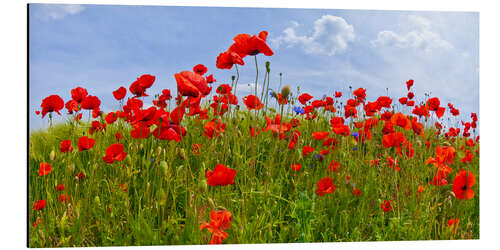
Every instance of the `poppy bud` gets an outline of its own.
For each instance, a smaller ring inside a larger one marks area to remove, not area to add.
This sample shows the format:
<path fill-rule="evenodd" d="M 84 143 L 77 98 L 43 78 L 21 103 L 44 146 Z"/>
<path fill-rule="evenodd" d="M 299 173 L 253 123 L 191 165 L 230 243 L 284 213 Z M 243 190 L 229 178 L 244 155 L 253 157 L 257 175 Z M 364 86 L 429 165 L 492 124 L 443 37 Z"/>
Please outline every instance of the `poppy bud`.
<path fill-rule="evenodd" d="M 165 206 L 165 204 L 166 206 L 167 196 L 164 190 L 162 189 L 160 193 L 160 199 L 159 203 L 161 206 Z"/>
<path fill-rule="evenodd" d="M 67 167 L 70 172 L 73 172 L 75 170 L 75 166 L 73 163 L 67 166 Z"/>
<path fill-rule="evenodd" d="M 55 157 L 55 152 L 53 149 L 50 153 L 49 157 L 51 161 L 53 161 Z"/>
<path fill-rule="evenodd" d="M 157 151 L 157 155 L 160 156 L 162 152 L 162 148 L 159 146 L 158 145 Z"/>
<path fill-rule="evenodd" d="M 287 99 L 289 95 L 291 90 L 290 91 L 290 86 L 288 85 L 286 85 L 282 88 L 281 93 L 283 99 Z"/>
<path fill-rule="evenodd" d="M 232 82 L 233 81 L 235 80 L 235 76 L 233 74 L 231 78 L 232 78 Z"/>
<path fill-rule="evenodd" d="M 139 148 L 141 151 L 144 147 L 145 146 L 141 143 L 139 146 Z"/>
<path fill-rule="evenodd" d="M 168 166 L 167 162 L 163 161 L 161 161 L 160 164 L 160 170 L 162 174 L 166 177 L 168 176 Z"/>
<path fill-rule="evenodd" d="M 268 61 L 267 60 L 265 64 L 266 68 L 266 70 L 269 74 L 270 70 L 270 62 Z"/>
<path fill-rule="evenodd" d="M 211 206 L 212 210 L 215 210 L 215 206 L 214 201 L 210 198 L 208 198 L 209 205 Z"/>
<path fill-rule="evenodd" d="M 130 154 L 127 154 L 127 156 L 125 158 L 127 164 L 132 164 L 132 160 Z"/>
<path fill-rule="evenodd" d="M 185 159 L 186 155 L 185 151 L 182 147 L 181 149 L 179 149 L 178 155 L 181 159 Z"/>
<path fill-rule="evenodd" d="M 94 203 L 98 206 L 100 206 L 100 200 L 99 196 L 95 196 L 94 199 Z"/>
<path fill-rule="evenodd" d="M 207 192 L 208 190 L 208 186 L 206 182 L 207 181 L 202 181 L 200 182 L 199 183 L 199 187 L 202 192 Z"/>

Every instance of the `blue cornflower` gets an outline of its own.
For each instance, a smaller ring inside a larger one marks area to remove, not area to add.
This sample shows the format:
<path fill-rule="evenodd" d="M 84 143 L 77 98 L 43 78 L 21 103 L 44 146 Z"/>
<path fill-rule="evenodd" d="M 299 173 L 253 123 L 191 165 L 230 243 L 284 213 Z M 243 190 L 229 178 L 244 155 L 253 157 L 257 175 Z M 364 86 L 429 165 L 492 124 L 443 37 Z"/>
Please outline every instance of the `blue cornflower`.
<path fill-rule="evenodd" d="M 358 132 L 352 132 L 351 135 L 352 136 L 356 138 L 360 135 L 359 134 Z"/>
<path fill-rule="evenodd" d="M 356 152 L 357 148 L 358 147 L 353 147 L 353 151 L 354 149 Z"/>
<path fill-rule="evenodd" d="M 294 106 L 294 111 L 298 114 L 304 114 L 305 112 L 305 111 L 302 107 L 296 106 L 295 108 Z"/>
<path fill-rule="evenodd" d="M 270 91 L 269 93 L 270 97 L 274 97 L 273 92 L 274 91 Z"/>

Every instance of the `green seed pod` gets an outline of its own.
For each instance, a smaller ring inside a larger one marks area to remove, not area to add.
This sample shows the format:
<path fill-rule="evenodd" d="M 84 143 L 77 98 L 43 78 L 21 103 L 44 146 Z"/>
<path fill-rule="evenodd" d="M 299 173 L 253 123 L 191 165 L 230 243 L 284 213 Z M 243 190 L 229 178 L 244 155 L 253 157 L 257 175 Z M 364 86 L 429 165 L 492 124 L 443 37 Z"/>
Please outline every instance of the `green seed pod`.
<path fill-rule="evenodd" d="M 282 88 L 281 93 L 283 99 L 287 99 L 290 93 L 291 92 L 290 87 L 289 85 L 286 85 Z"/>
<path fill-rule="evenodd" d="M 160 164 L 160 170 L 163 175 L 163 176 L 167 177 L 168 175 L 168 165 L 166 161 L 161 161 Z"/>
<path fill-rule="evenodd" d="M 55 152 L 56 151 L 52 150 L 49 155 L 50 160 L 53 161 L 55 158 Z"/>

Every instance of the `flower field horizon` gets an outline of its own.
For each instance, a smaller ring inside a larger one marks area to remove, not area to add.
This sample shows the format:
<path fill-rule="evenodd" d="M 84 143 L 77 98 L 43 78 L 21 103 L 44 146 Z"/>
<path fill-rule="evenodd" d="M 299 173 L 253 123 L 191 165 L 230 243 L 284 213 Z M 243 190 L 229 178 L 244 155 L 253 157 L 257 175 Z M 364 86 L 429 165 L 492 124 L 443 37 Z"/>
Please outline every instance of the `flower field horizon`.
<path fill-rule="evenodd" d="M 268 31 L 256 34 L 236 34 L 231 45 L 214 59 L 216 68 L 235 71 L 230 81 L 219 79 L 206 65 L 193 63 L 193 68 L 173 74 L 177 89 L 164 89 L 159 93 L 149 93 L 148 89 L 157 83 L 155 73 L 141 75 L 122 86 L 114 86 L 113 96 L 120 109 L 104 113 L 101 109 L 101 99 L 83 85 L 67 90 L 72 99 L 64 100 L 57 94 L 45 97 L 35 115 L 49 124 L 49 128 L 29 132 L 29 247 L 58 247 L 270 243 L 423 240 L 479 239 L 479 121 L 477 113 L 471 113 L 468 120 L 458 119 L 461 108 L 438 96 L 413 91 L 420 79 L 410 79 L 390 88 L 403 88 L 407 94 L 398 98 L 369 95 L 374 89 L 348 86 L 349 92 L 326 88 L 324 96 L 314 96 L 308 93 L 307 85 L 293 90 L 287 83 L 270 81 L 272 65 L 265 59 L 275 55 L 267 41 Z M 240 67 L 255 67 L 254 91 L 247 95 L 238 95 Z M 55 116 L 62 116 L 66 121 L 53 123 Z M 146 96 L 155 97 L 151 104 L 144 102 Z"/>

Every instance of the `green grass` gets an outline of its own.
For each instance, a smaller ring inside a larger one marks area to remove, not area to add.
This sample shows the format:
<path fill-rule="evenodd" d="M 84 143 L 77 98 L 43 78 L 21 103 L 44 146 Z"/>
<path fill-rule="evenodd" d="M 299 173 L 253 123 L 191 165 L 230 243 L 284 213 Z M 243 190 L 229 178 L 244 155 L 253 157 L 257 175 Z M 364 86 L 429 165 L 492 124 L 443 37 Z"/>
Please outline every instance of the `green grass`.
<path fill-rule="evenodd" d="M 32 132 L 30 136 L 29 195 L 31 206 L 40 199 L 47 199 L 47 207 L 40 211 L 30 210 L 30 247 L 104 246 L 184 244 L 207 244 L 211 233 L 199 230 L 200 224 L 208 220 L 211 209 L 228 209 L 233 216 L 226 243 L 246 243 L 419 240 L 460 239 L 479 238 L 479 185 L 474 185 L 475 195 L 472 200 L 459 200 L 454 197 L 451 186 L 433 186 L 428 184 L 436 172 L 435 167 L 425 165 L 426 158 L 434 155 L 434 146 L 445 144 L 445 138 L 433 139 L 431 149 L 425 148 L 425 138 L 418 138 L 411 132 L 405 132 L 415 146 L 415 157 L 409 160 L 400 159 L 401 172 L 397 173 L 386 164 L 385 157 L 396 155 L 395 150 L 381 147 L 382 123 L 373 129 L 373 139 L 359 145 L 352 137 L 335 136 L 338 142 L 334 153 L 327 155 L 322 162 L 314 157 L 322 146 L 310 136 L 313 131 L 331 131 L 327 116 L 320 116 L 314 121 L 302 120 L 298 128 L 302 135 L 295 151 L 288 150 L 288 140 L 278 140 L 269 132 L 263 132 L 257 137 L 249 137 L 249 126 L 264 127 L 265 123 L 261 116 L 256 123 L 252 112 L 238 111 L 228 118 L 225 133 L 216 139 L 208 139 L 203 134 L 203 123 L 186 117 L 183 124 L 189 131 L 181 142 L 161 141 L 153 137 L 140 140 L 131 138 L 128 126 L 121 120 L 107 127 L 105 133 L 97 132 L 92 136 L 96 141 L 95 147 L 79 153 L 77 145 L 78 137 L 88 134 L 88 124 L 82 123 L 76 127 L 70 123 L 56 125 L 45 131 Z M 237 170 L 235 185 L 211 187 L 206 184 L 205 171 L 214 168 L 217 162 Z M 115 132 L 121 132 L 125 137 L 120 141 L 129 155 L 122 161 L 110 165 L 101 160 L 107 147 L 116 142 Z M 326 176 L 333 177 L 337 188 L 334 193 L 319 197 L 314 192 L 318 180 Z M 460 150 L 452 167 L 454 171 L 449 177 L 450 185 L 459 169 L 464 168 L 474 173 L 479 181 L 479 156 L 466 166 L 460 162 Z M 37 176 L 40 162 L 50 163 L 55 170 L 46 176 Z M 73 141 L 74 153 L 60 153 L 60 142 L 67 139 Z M 341 163 L 340 172 L 330 172 L 326 169 L 332 159 Z M 379 207 L 383 200 L 392 200 L 393 210 L 385 213 Z M 446 225 L 450 218 L 461 218 L 456 232 Z M 305 144 L 315 147 L 313 154 L 303 157 L 300 151 Z M 61 193 L 70 194 L 69 203 L 60 203 L 57 196 Z M 369 161 L 382 154 L 379 167 L 370 166 Z M 194 154 L 191 149 L 194 142 L 202 145 L 199 154 Z M 298 172 L 291 171 L 292 163 L 302 163 L 302 169 Z M 352 196 L 351 190 L 353 186 L 362 190 L 362 196 Z M 63 182 L 67 188 L 62 192 L 56 192 L 55 187 Z M 452 144 L 457 149 L 465 143 L 460 138 Z M 426 189 L 421 195 L 416 192 L 418 185 L 423 185 Z M 87 176 L 82 180 L 74 179 L 80 171 Z M 41 220 L 35 229 L 32 224 L 37 219 Z M 427 130 L 425 135 L 432 135 L 435 131 Z M 127 192 L 119 185 L 124 183 Z M 346 175 L 352 176 L 348 183 Z"/>

